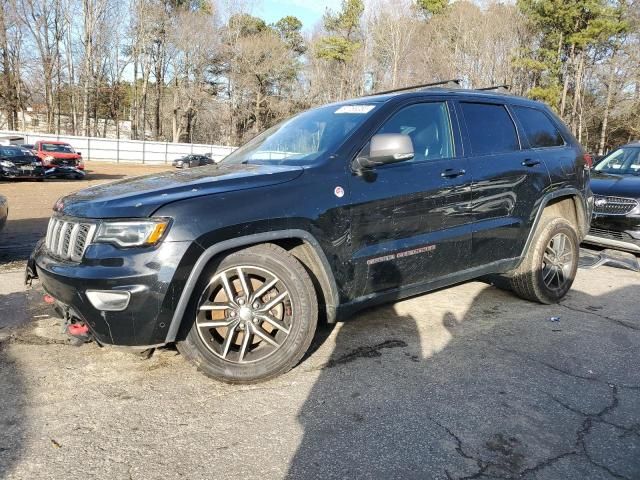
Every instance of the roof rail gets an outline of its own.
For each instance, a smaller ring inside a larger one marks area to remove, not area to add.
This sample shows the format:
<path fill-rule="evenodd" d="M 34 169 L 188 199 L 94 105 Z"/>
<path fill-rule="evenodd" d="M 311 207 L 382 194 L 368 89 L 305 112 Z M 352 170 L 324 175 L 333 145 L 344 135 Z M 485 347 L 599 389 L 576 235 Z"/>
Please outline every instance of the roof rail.
<path fill-rule="evenodd" d="M 506 84 L 501 84 L 503 85 L 498 85 L 480 88 L 475 89 L 481 91 L 500 90 L 502 90 L 509 91 L 510 87 L 510 85 Z"/>
<path fill-rule="evenodd" d="M 394 89 L 369 94 L 366 96 L 373 95 L 380 95 L 400 92 L 412 90 L 432 87 L 436 86 L 445 85 L 451 83 L 455 84 L 456 86 L 460 86 L 462 80 L 458 79 L 450 79 L 447 80 L 430 83 L 411 86 Z"/>

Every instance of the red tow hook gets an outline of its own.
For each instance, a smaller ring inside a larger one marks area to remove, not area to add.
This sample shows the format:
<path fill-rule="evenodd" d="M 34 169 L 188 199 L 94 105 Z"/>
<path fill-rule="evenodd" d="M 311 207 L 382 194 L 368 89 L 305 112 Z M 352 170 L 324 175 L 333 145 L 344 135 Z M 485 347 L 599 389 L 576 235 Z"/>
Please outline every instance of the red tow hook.
<path fill-rule="evenodd" d="M 55 303 L 55 299 L 51 295 L 45 294 L 43 298 L 45 303 L 50 304 L 51 304 Z"/>
<path fill-rule="evenodd" d="M 69 334 L 75 337 L 86 337 L 89 331 L 87 325 L 83 323 L 72 323 L 68 325 L 67 330 Z"/>

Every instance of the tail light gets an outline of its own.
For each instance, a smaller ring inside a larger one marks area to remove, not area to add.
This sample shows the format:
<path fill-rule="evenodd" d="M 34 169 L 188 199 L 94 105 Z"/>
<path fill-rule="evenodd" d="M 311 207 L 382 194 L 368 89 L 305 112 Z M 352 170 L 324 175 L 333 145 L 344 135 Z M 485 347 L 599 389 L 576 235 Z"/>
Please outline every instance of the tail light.
<path fill-rule="evenodd" d="M 591 155 L 587 153 L 586 152 L 583 156 L 584 162 L 585 164 L 585 168 L 590 169 L 593 167 L 593 159 Z"/>

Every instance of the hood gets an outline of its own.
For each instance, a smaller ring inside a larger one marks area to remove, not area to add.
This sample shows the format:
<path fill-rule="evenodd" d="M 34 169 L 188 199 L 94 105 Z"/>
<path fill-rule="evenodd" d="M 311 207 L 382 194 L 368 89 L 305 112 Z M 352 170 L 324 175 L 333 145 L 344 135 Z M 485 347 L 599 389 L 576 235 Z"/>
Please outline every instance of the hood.
<path fill-rule="evenodd" d="M 56 203 L 54 210 L 62 212 L 66 215 L 89 218 L 148 217 L 161 206 L 177 201 L 214 194 L 273 185 L 290 181 L 302 174 L 304 168 L 295 166 L 253 165 L 228 165 L 220 164 L 179 171 L 173 171 L 139 177 L 133 177 L 106 184 L 96 185 L 68 196 Z"/>
<path fill-rule="evenodd" d="M 591 188 L 594 194 L 599 195 L 626 197 L 640 199 L 640 175 L 617 175 L 592 171 L 591 182 Z"/>
<path fill-rule="evenodd" d="M 77 153 L 50 152 L 49 152 L 44 151 L 40 152 L 43 157 L 50 156 L 56 159 L 71 159 L 75 160 L 81 158 L 81 157 L 82 156 Z"/>

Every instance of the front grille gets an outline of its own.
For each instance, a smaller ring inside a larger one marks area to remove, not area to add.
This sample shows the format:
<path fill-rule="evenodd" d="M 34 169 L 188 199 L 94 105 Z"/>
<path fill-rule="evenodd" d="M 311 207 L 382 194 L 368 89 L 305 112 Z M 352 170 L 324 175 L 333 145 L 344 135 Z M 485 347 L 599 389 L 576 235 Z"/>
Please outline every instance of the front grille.
<path fill-rule="evenodd" d="M 610 215 L 626 215 L 638 206 L 638 201 L 632 198 L 610 196 L 594 195 L 594 213 Z"/>
<path fill-rule="evenodd" d="M 625 232 L 607 229 L 591 227 L 589 231 L 589 235 L 616 240 L 625 241 L 633 241 L 633 237 Z"/>
<path fill-rule="evenodd" d="M 83 223 L 68 218 L 60 217 L 52 217 L 49 222 L 45 243 L 48 250 L 51 254 L 59 258 L 79 262 L 82 258 L 86 248 L 92 240 L 96 225 L 92 223 Z"/>

